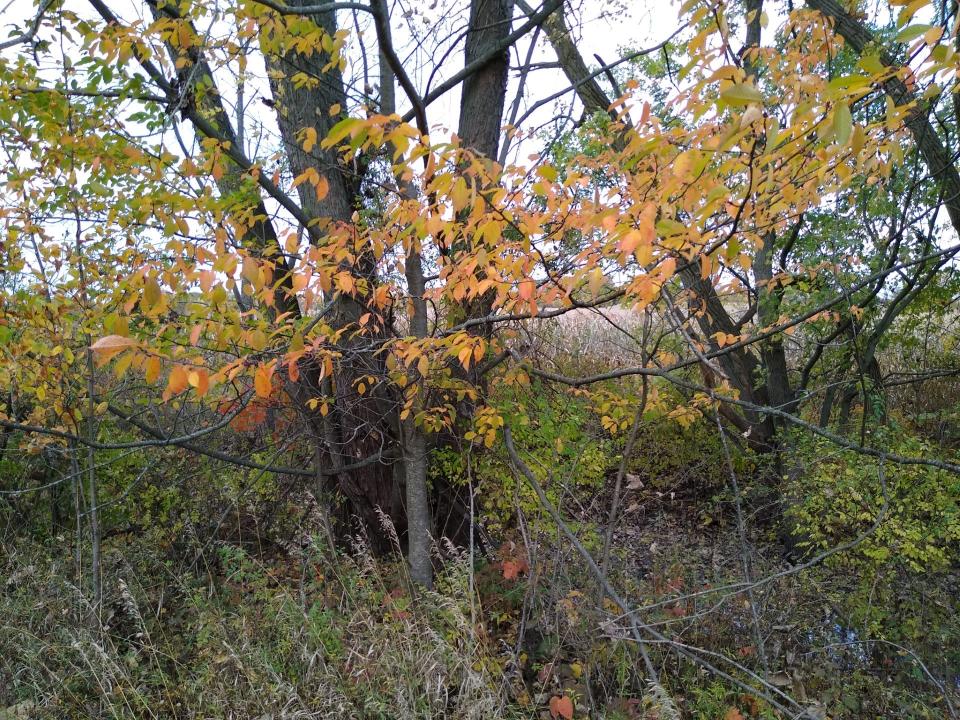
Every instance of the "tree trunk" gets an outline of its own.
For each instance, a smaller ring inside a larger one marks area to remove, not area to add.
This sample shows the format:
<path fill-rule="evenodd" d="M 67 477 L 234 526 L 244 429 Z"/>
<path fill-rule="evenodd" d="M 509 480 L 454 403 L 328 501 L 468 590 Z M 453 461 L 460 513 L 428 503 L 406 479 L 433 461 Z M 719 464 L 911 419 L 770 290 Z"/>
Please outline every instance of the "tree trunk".
<path fill-rule="evenodd" d="M 344 334 L 342 356 L 333 378 L 326 386 L 334 408 L 324 417 L 306 407 L 308 401 L 319 396 L 323 388 L 318 364 L 308 359 L 303 362 L 300 382 L 289 385 L 297 408 L 313 430 L 314 442 L 324 443 L 330 470 L 325 476 L 336 480 L 336 489 L 349 502 L 345 513 L 359 517 L 370 532 L 371 546 L 380 551 L 391 547 L 380 526 L 380 508 L 402 529 L 405 524 L 389 463 L 374 462 L 346 472 L 341 469 L 378 454 L 383 447 L 395 444 L 396 429 L 382 421 L 389 416 L 385 397 L 358 395 L 355 380 L 365 375 L 382 375 L 381 361 L 368 350 L 369 336 Z M 322 138 L 333 124 L 328 110 L 335 104 L 346 103 L 342 78 L 336 68 L 322 72 L 329 57 L 323 53 L 306 56 L 271 47 L 271 37 L 261 37 L 284 147 L 291 170 L 298 174 L 308 167 L 320 167 L 330 186 L 326 196 L 320 199 L 307 183 L 298 186 L 300 206 L 285 197 L 281 203 L 296 217 L 315 245 L 325 241 L 321 229 L 325 221 L 348 222 L 356 205 L 356 186 L 333 152 L 316 146 L 307 154 L 296 134 L 306 127 L 314 127 Z M 201 134 L 224 142 L 236 164 L 228 166 L 217 183 L 222 195 L 234 193 L 241 187 L 243 173 L 249 166 L 199 43 L 185 50 L 168 46 L 172 58 L 187 55 L 189 76 L 202 92 L 189 87 L 180 89 L 186 97 L 182 111 Z M 270 318 L 286 313 L 296 318 L 302 315 L 277 233 L 262 199 L 258 197 L 252 214 L 256 218 L 239 241 L 255 257 L 276 263 L 280 276 L 271 304 L 261 309 Z M 362 300 L 340 294 L 334 298 L 328 322 L 334 327 L 352 326 L 366 310 Z M 330 33 L 336 32 L 335 13 L 327 12 L 309 18 Z M 290 78 L 298 71 L 320 80 L 317 87 L 296 87 Z M 358 267 L 350 269 L 373 280 L 373 259 L 362 255 Z M 151 5 L 155 15 L 182 18 L 178 7 Z M 141 63 L 158 82 L 166 82 L 158 71 L 141 58 Z M 115 21 L 104 5 L 101 14 L 109 21 Z M 90 0 L 101 10 L 100 0 Z M 291 4 L 307 4 L 300 0 Z"/>

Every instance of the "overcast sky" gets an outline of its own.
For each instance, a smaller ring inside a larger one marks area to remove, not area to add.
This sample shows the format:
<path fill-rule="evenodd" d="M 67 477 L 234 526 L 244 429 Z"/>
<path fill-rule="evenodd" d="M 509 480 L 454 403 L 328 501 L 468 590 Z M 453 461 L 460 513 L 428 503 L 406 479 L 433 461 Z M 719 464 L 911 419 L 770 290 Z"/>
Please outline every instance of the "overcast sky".
<path fill-rule="evenodd" d="M 597 64 L 595 54 L 607 62 L 617 59 L 622 48 L 636 49 L 658 42 L 672 33 L 678 26 L 678 3 L 672 0 L 652 0 L 647 2 L 574 0 L 568 18 L 582 54 L 589 64 Z M 412 75 L 422 91 L 428 82 L 427 72 L 436 66 L 436 53 L 447 51 L 461 33 L 467 17 L 468 3 L 464 0 L 437 0 L 431 3 L 416 4 L 395 0 L 392 6 L 394 40 L 406 65 L 416 68 Z M 245 92 L 250 143 L 257 141 L 257 125 L 262 124 L 268 147 L 274 124 L 272 113 L 258 99 L 270 95 L 263 78 L 262 64 L 255 62 L 250 66 L 251 78 Z M 564 89 L 569 83 L 557 67 L 538 69 L 529 75 L 519 110 L 521 116 L 530 104 Z M 430 106 L 427 113 L 435 136 L 444 136 L 457 125 L 459 89 L 454 89 Z M 36 3 L 25 0 L 0 0 L 0 39 L 9 35 L 13 29 L 26 27 L 36 12 Z M 149 17 L 146 5 L 138 0 L 107 0 L 110 7 L 126 21 Z M 432 86 L 463 67 L 462 43 L 460 39 L 456 51 L 444 57 Z M 555 116 L 555 105 L 550 103 L 528 118 L 523 126 L 532 130 L 550 121 Z M 555 58 L 541 33 L 532 60 L 539 63 L 554 62 Z M 353 37 L 349 42 L 351 63 L 348 74 L 362 75 L 361 56 Z M 511 62 L 513 68 L 527 59 L 529 36 L 514 46 Z M 97 17 L 85 0 L 68 0 L 67 6 L 84 16 Z M 233 101 L 235 84 L 227 75 L 217 78 L 228 101 Z M 368 19 L 360 14 L 359 29 L 371 47 L 373 35 Z M 518 85 L 517 72 L 511 71 L 507 116 Z M 356 31 L 352 14 L 341 12 L 339 19 L 341 27 Z M 511 157 L 517 160 L 534 149 L 533 144 L 526 143 Z M 5 55 L 23 51 L 22 46 L 6 50 Z M 375 65 L 375 58 L 368 53 L 368 64 Z M 573 96 L 571 92 L 561 99 L 569 103 Z M 402 107 L 404 98 L 398 90 L 398 102 Z M 229 7 L 231 3 L 220 1 L 218 7 Z M 521 22 L 518 8 L 516 25 Z M 41 34 L 51 36 L 49 29 Z M 215 26 L 212 34 L 220 34 Z"/>

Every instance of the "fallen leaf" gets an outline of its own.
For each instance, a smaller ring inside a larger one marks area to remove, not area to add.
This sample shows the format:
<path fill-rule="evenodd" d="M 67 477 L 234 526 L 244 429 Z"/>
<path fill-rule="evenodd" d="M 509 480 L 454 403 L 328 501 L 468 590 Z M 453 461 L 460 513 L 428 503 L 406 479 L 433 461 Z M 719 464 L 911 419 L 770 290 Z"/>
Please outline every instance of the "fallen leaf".
<path fill-rule="evenodd" d="M 571 698 L 567 696 L 553 696 L 550 700 L 549 706 L 551 715 L 554 719 L 559 718 L 564 718 L 567 720 L 572 720 L 574 716 L 574 707 Z"/>

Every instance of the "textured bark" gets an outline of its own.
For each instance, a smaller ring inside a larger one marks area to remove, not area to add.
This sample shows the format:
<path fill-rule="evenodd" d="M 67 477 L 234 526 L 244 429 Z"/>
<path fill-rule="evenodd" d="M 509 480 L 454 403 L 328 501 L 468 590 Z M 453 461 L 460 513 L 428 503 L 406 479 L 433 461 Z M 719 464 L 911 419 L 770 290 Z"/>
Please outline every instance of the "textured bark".
<path fill-rule="evenodd" d="M 459 114 L 458 133 L 464 145 L 489 158 L 496 158 L 505 103 L 509 54 L 508 47 L 464 80 Z M 513 9 L 513 0 L 471 0 L 470 22 L 465 45 L 465 64 L 469 65 L 492 48 L 502 44 L 510 32 Z"/>
<path fill-rule="evenodd" d="M 335 376 L 322 381 L 317 364 L 307 359 L 301 364 L 301 380 L 287 385 L 300 413 L 313 431 L 315 442 L 325 445 L 328 468 L 323 474 L 333 491 L 337 491 L 348 501 L 341 520 L 348 521 L 350 515 L 359 517 L 370 532 L 373 549 L 389 550 L 389 542 L 380 527 L 379 508 L 402 530 L 405 524 L 391 469 L 387 463 L 371 463 L 357 470 L 343 471 L 343 467 L 374 455 L 394 442 L 395 431 L 382 421 L 387 416 L 384 397 L 357 395 L 353 380 L 366 374 L 381 374 L 380 361 L 365 348 L 370 339 L 346 336 Z M 313 126 L 321 139 L 336 120 L 328 114 L 333 104 L 346 102 L 342 78 L 337 70 L 321 72 L 328 59 L 324 54 L 307 59 L 291 52 L 279 56 L 265 52 L 282 140 L 291 171 L 298 174 L 309 166 L 321 169 L 329 183 L 328 195 L 319 199 L 308 184 L 298 186 L 300 206 L 288 201 L 286 206 L 305 227 L 312 242 L 323 243 L 323 223 L 349 221 L 355 202 L 356 188 L 350 171 L 340 166 L 335 155 L 316 146 L 306 154 L 295 134 L 306 126 Z M 181 73 L 178 85 L 181 93 L 180 111 L 202 134 L 223 141 L 236 163 L 228 166 L 217 183 L 222 195 L 236 194 L 242 188 L 243 172 L 249 167 L 200 45 L 185 50 L 167 47 L 174 59 L 185 53 L 190 62 Z M 262 309 L 272 319 L 284 313 L 300 318 L 301 312 L 270 216 L 259 194 L 253 200 L 257 219 L 240 240 L 245 249 L 258 258 L 274 260 L 282 273 L 272 304 Z M 362 300 L 340 296 L 335 299 L 328 320 L 335 328 L 354 324 L 365 310 Z M 330 413 L 325 417 L 307 408 L 307 401 L 322 394 L 334 399 Z M 295 87 L 291 79 L 298 71 L 320 80 L 316 88 Z M 176 5 L 151 6 L 156 16 L 182 17 Z M 330 32 L 336 31 L 332 12 L 310 18 Z M 373 260 L 361 256 L 360 273 L 372 276 Z"/>
<path fill-rule="evenodd" d="M 773 275 L 774 235 L 768 234 L 763 247 L 757 252 L 753 265 L 757 295 L 757 320 L 760 327 L 771 327 L 779 321 L 783 290 L 779 284 L 772 284 Z M 793 400 L 793 393 L 789 377 L 785 349 L 780 335 L 775 335 L 760 343 L 761 359 L 765 374 L 764 380 L 766 387 L 768 401 L 772 406 L 789 411 Z"/>
<path fill-rule="evenodd" d="M 464 146 L 492 161 L 497 157 L 503 112 L 505 107 L 509 61 L 508 49 L 505 49 L 464 80 L 459 117 L 458 134 Z M 502 45 L 510 32 L 514 0 L 472 0 L 465 52 L 465 65 L 469 65 L 489 53 L 490 49 Z M 463 319 L 488 316 L 492 308 L 492 294 L 466 302 L 462 310 Z M 473 252 L 472 239 L 465 238 L 455 242 L 451 250 L 451 257 L 455 263 L 460 254 Z M 480 326 L 475 332 L 489 338 L 491 331 L 490 326 Z M 475 382 L 478 378 L 459 371 L 460 375 Z"/>
<path fill-rule="evenodd" d="M 739 335 L 741 330 L 730 316 L 710 280 L 702 278 L 696 269 L 691 266 L 679 271 L 681 282 L 690 296 L 689 301 L 702 335 L 708 338 L 719 332 L 731 335 Z M 741 400 L 759 405 L 765 405 L 768 401 L 765 386 L 760 382 L 762 371 L 760 360 L 748 348 L 738 348 L 721 353 L 716 359 L 730 384 L 737 390 Z M 748 440 L 755 449 L 766 449 L 773 432 L 772 422 L 755 411 L 747 409 L 743 413 L 743 422 L 736 420 L 732 415 L 737 412 L 731 407 L 723 414 L 739 428 L 749 430 Z M 716 351 L 720 348 L 712 343 L 711 350 Z"/>
<path fill-rule="evenodd" d="M 311 220 L 328 219 L 335 221 L 349 221 L 356 204 L 356 181 L 345 172 L 334 149 L 322 149 L 319 142 L 307 153 L 297 138 L 297 134 L 307 128 L 315 128 L 319 139 L 324 138 L 335 123 L 341 119 L 340 115 L 330 116 L 329 111 L 335 104 L 346 108 L 346 96 L 342 76 L 338 68 L 322 71 L 330 59 L 328 54 L 321 52 L 305 55 L 292 51 L 280 54 L 270 51 L 268 39 L 264 39 L 265 56 L 270 85 L 284 149 L 291 171 L 295 177 L 310 167 L 317 169 L 329 182 L 329 190 L 324 198 L 318 199 L 314 190 L 307 182 L 297 187 L 302 207 Z M 337 30 L 335 12 L 305 16 L 332 36 Z M 315 5 L 311 0 L 291 0 L 288 4 L 292 7 Z M 294 83 L 292 77 L 301 72 L 314 83 Z"/>

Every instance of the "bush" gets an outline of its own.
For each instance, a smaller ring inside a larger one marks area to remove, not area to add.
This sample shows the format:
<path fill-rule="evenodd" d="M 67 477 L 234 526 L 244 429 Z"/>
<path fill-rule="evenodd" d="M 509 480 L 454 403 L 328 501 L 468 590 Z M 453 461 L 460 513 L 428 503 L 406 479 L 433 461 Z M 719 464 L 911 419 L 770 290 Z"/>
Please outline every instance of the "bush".
<path fill-rule="evenodd" d="M 789 514 L 810 554 L 860 540 L 853 548 L 828 557 L 818 575 L 828 602 L 834 607 L 840 624 L 884 666 L 895 664 L 898 671 L 922 681 L 921 670 L 897 645 L 909 646 L 944 679 L 960 673 L 960 620 L 956 613 L 955 601 L 959 591 L 957 573 L 960 568 L 960 480 L 956 475 L 924 465 L 897 465 L 830 446 L 825 441 L 794 441 L 798 448 L 795 460 L 804 470 L 787 486 L 791 499 Z M 878 431 L 873 440 L 874 445 L 908 457 L 934 457 L 933 449 L 923 441 L 892 430 Z"/>

